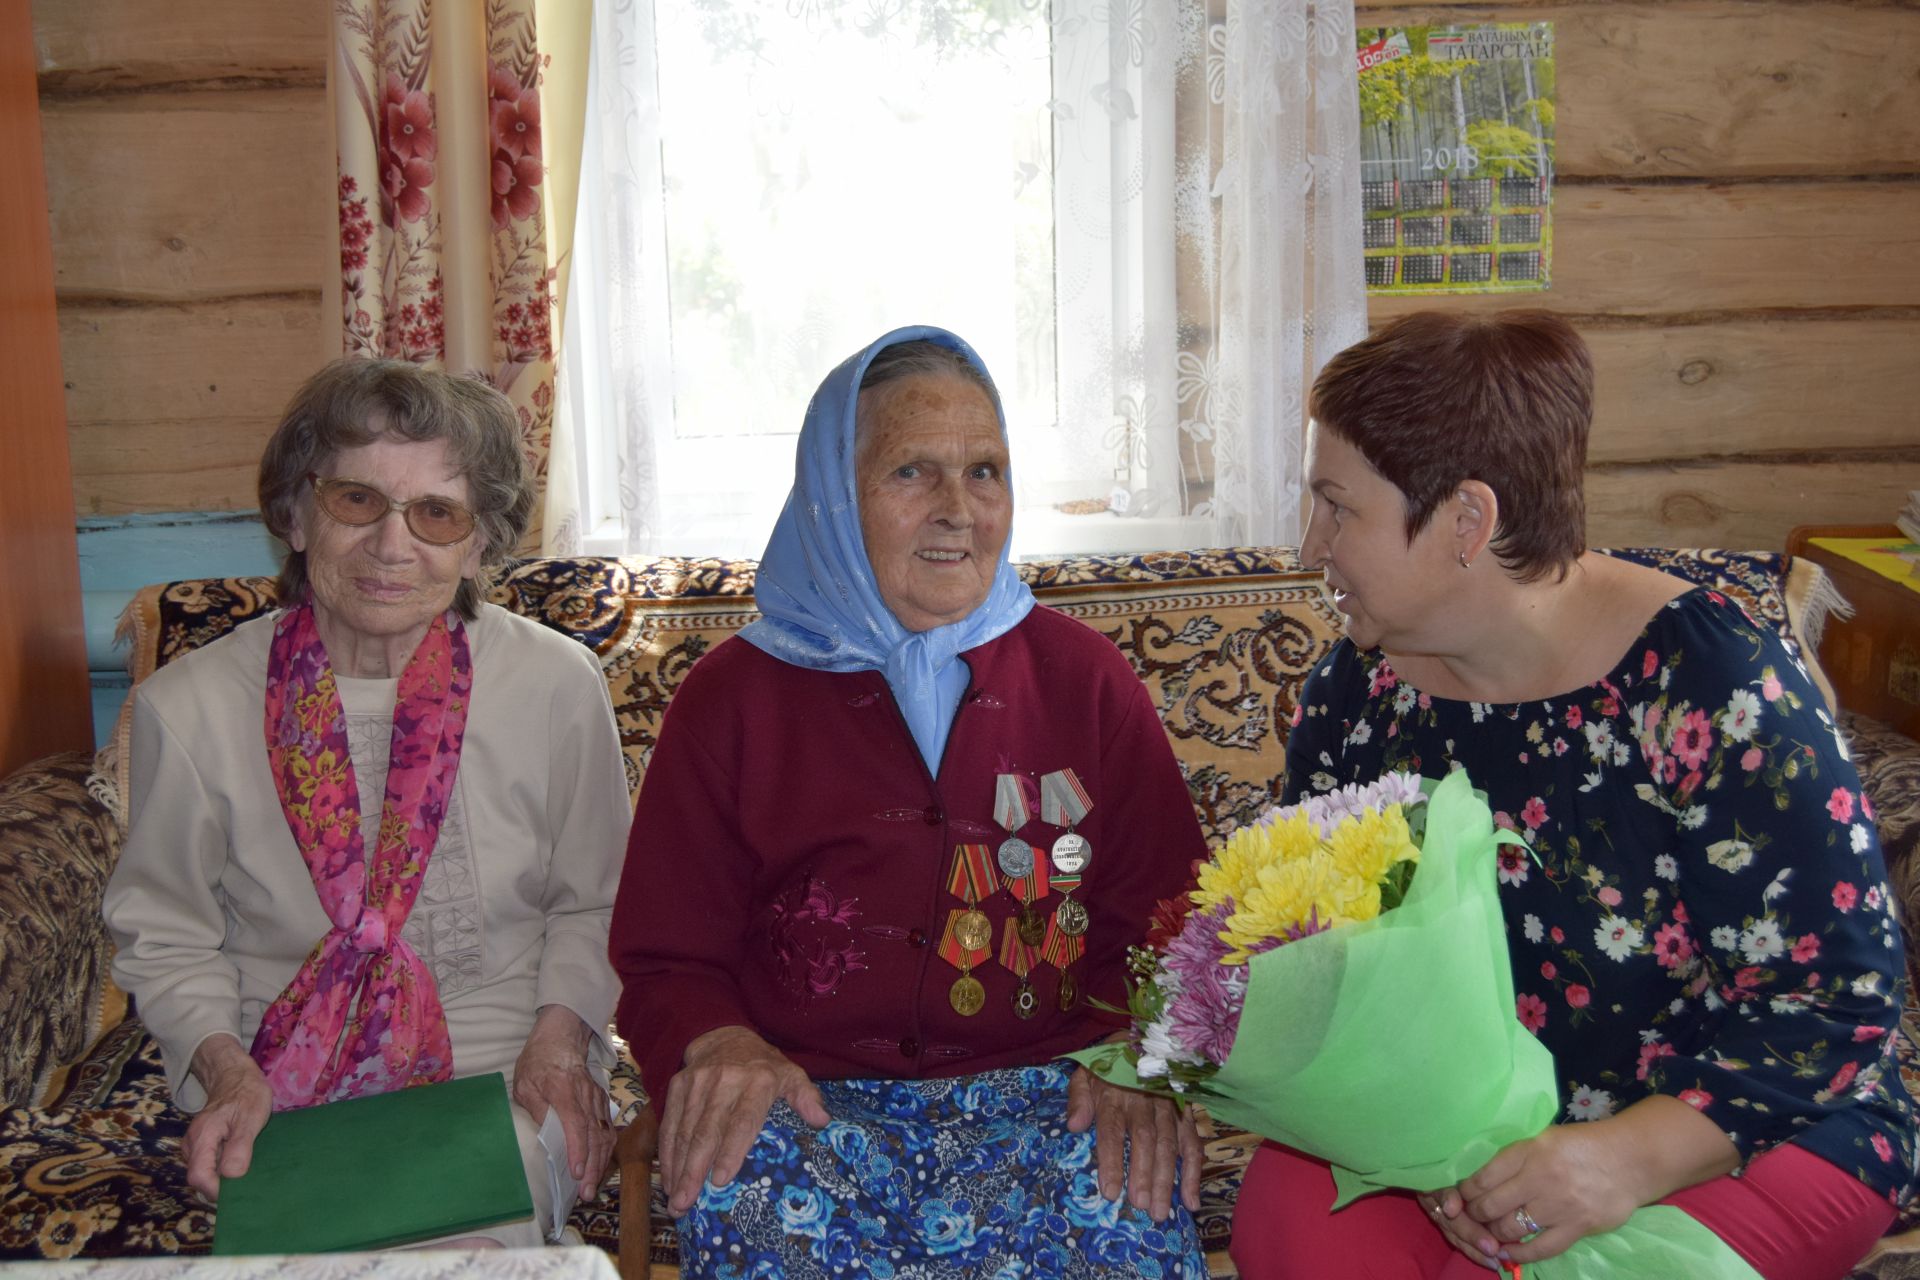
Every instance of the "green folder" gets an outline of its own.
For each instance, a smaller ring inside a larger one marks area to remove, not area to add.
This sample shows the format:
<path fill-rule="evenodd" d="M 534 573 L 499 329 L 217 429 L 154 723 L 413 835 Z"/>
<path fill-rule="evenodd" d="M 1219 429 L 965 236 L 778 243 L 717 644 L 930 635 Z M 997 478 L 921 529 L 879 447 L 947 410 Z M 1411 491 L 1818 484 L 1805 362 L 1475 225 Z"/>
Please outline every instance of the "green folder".
<path fill-rule="evenodd" d="M 533 1209 L 502 1073 L 494 1073 L 274 1114 L 257 1138 L 249 1173 L 222 1181 L 212 1252 L 217 1255 L 285 1254 L 382 1249 L 531 1217 Z"/>

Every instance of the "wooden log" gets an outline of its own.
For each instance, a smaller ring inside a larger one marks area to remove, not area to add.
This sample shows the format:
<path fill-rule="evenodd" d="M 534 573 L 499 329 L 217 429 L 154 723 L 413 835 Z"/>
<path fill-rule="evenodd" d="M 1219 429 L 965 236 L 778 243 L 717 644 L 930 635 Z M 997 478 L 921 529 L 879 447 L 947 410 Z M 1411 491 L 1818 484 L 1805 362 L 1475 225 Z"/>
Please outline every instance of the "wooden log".
<path fill-rule="evenodd" d="M 73 457 L 75 509 L 85 516 L 160 511 L 252 509 L 259 453 L 294 390 L 325 358 L 318 294 L 169 306 L 64 306 L 61 311 L 61 341 Z"/>
<path fill-rule="evenodd" d="M 1552 21 L 1555 25 L 1558 136 L 1555 161 L 1561 176 L 1656 177 L 1674 176 L 1743 177 L 1920 173 L 1920 10 L 1903 6 L 1851 3 L 1739 3 L 1726 0 L 1677 0 L 1656 4 L 1575 4 L 1507 3 L 1491 7 L 1357 5 L 1359 26 L 1422 25 L 1483 21 Z"/>
<path fill-rule="evenodd" d="M 1559 187 L 1555 200 L 1550 290 L 1533 294 L 1372 297 L 1369 312 L 1376 321 L 1435 306 L 1480 310 L 1542 305 L 1573 314 L 1658 314 L 1748 309 L 1886 306 L 1904 308 L 1920 297 L 1920 182 L 1894 181 L 1565 186 Z"/>
<path fill-rule="evenodd" d="M 121 424 L 167 420 L 199 420 L 220 431 L 235 423 L 276 419 L 295 387 L 325 359 L 318 293 L 176 305 L 136 306 L 66 304 L 59 313 L 68 420 L 78 423 Z"/>
<path fill-rule="evenodd" d="M 73 458 L 75 510 L 82 516 L 116 515 L 158 511 L 244 511 L 256 507 L 257 471 L 261 451 L 276 422 L 272 419 L 227 424 L 227 430 L 204 419 L 163 419 L 146 422 L 72 423 L 69 431 Z"/>
<path fill-rule="evenodd" d="M 1792 527 L 1810 523 L 1851 523 L 1896 512 L 1909 489 L 1920 487 L 1919 448 L 1880 454 L 1838 455 L 1824 461 L 1803 457 L 1673 465 L 1605 465 L 1589 468 L 1585 486 L 1590 546 L 1717 547 L 1748 550 L 1781 550 Z"/>
<path fill-rule="evenodd" d="M 1595 462 L 1619 462 L 1816 449 L 1892 448 L 1920 444 L 1913 407 L 1920 399 L 1920 316 L 1802 320 L 1736 318 L 1717 323 L 1593 328 L 1585 331 L 1596 365 L 1596 412 L 1588 457 Z"/>
<path fill-rule="evenodd" d="M 335 176 L 322 91 L 304 90 L 128 95 L 97 100 L 52 100 L 43 114 L 57 289 L 63 298 L 90 297 L 167 301 L 315 290 L 329 265 Z"/>
<path fill-rule="evenodd" d="M 32 9 L 41 93 L 114 91 L 213 82 L 286 82 L 324 86 L 329 6 L 320 0 L 200 0 L 190 4 L 159 5 L 147 0 L 37 0 Z"/>

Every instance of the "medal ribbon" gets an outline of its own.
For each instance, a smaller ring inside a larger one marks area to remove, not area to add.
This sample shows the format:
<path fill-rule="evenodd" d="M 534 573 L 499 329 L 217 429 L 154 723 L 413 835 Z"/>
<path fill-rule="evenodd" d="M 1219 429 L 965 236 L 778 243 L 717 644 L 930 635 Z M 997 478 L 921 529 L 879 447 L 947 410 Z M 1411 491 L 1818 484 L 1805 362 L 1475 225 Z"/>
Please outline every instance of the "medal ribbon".
<path fill-rule="evenodd" d="M 1081 884 L 1083 877 L 1081 873 L 1070 873 L 1056 872 L 1049 877 L 1051 886 L 1065 895 L 1069 895 Z"/>
<path fill-rule="evenodd" d="M 1046 935 L 1041 950 L 1041 960 L 1053 965 L 1063 972 L 1083 955 L 1085 943 L 1084 936 L 1070 936 L 1060 929 L 1057 919 L 1049 918 Z"/>
<path fill-rule="evenodd" d="M 970 950 L 962 946 L 956 935 L 956 926 L 958 918 L 971 908 L 952 908 L 949 913 L 938 951 L 939 957 L 965 974 L 973 968 L 986 963 L 992 956 L 991 946 Z"/>
<path fill-rule="evenodd" d="M 1039 949 L 1020 940 L 1014 920 L 1007 920 L 1004 925 L 999 957 L 1001 964 L 1023 981 L 1035 965 Z"/>
<path fill-rule="evenodd" d="M 1067 768 L 1046 774 L 1040 779 L 1041 797 L 1041 817 L 1044 822 L 1071 829 L 1084 819 L 1093 805 L 1073 769 Z"/>
<path fill-rule="evenodd" d="M 1028 875 L 1023 877 L 1006 879 L 1006 888 L 1020 902 L 1030 904 L 1045 898 L 1049 891 L 1049 878 L 1041 872 L 1037 856 L 1035 870 Z M 1079 877 L 1074 877 L 1076 884 Z"/>
<path fill-rule="evenodd" d="M 996 891 L 997 881 L 995 874 L 992 848 L 986 844 L 961 844 L 956 846 L 954 860 L 946 887 L 949 893 L 967 902 L 971 906 L 978 903 Z"/>
<path fill-rule="evenodd" d="M 1026 789 L 1028 784 L 1025 778 L 1015 774 L 1000 774 L 996 776 L 994 821 L 1012 835 L 1031 820 L 1032 815 Z"/>

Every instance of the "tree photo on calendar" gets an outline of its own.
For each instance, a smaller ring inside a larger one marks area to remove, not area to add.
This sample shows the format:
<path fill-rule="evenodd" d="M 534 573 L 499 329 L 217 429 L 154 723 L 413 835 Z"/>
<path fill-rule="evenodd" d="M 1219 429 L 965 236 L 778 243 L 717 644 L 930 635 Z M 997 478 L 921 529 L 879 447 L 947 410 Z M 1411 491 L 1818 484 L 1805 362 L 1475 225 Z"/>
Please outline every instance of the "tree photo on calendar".
<path fill-rule="evenodd" d="M 1395 295 L 1532 292 L 1549 288 L 1552 240 L 1551 202 L 1554 177 L 1555 88 L 1553 23 L 1538 22 L 1439 27 L 1357 27 L 1366 280 L 1369 293 Z"/>

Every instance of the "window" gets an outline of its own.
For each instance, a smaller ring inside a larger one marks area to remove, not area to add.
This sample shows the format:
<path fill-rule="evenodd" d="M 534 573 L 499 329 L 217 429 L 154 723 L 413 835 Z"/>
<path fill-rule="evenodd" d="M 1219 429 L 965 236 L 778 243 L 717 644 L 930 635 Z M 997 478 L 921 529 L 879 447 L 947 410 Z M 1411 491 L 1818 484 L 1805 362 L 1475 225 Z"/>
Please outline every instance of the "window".
<path fill-rule="evenodd" d="M 1351 52 L 1314 36 L 1304 0 L 1278 0 L 1301 16 L 1259 28 L 1248 94 L 1274 113 L 1234 142 L 1233 27 L 1220 0 L 702 0 L 701 4 L 598 0 L 580 204 L 564 333 L 562 429 L 572 432 L 585 550 L 756 556 L 791 482 L 793 445 L 807 399 L 830 367 L 891 327 L 930 322 L 962 334 L 985 358 L 1006 403 L 1016 486 L 1015 555 L 1291 540 L 1300 423 L 1271 407 L 1299 404 L 1298 372 L 1324 359 L 1320 346 L 1365 330 L 1357 250 L 1348 318 L 1318 328 L 1308 322 L 1310 275 L 1306 216 L 1276 234 L 1272 218 L 1306 189 L 1298 176 L 1322 138 L 1292 137 L 1315 57 L 1351 67 Z M 1247 493 L 1283 512 L 1273 533 L 1254 533 Z M 1277 425 L 1278 439 L 1248 442 L 1242 415 Z M 1239 167 L 1223 163 L 1235 144 L 1247 150 Z"/>

